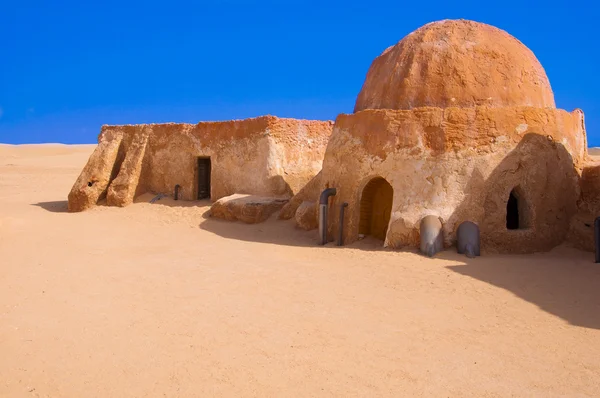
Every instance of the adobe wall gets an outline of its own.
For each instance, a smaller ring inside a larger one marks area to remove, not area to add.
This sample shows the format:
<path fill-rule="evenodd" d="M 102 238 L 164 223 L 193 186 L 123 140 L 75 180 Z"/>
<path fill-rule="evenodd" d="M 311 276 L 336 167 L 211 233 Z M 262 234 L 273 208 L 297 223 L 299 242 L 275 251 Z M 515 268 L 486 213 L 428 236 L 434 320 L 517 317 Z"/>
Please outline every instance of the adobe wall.
<path fill-rule="evenodd" d="M 293 193 L 295 194 L 305 187 L 310 180 L 321 171 L 326 148 L 334 125 L 333 121 L 322 122 L 318 121 L 300 121 L 293 119 L 278 119 L 276 123 L 272 123 L 270 127 L 270 134 L 273 144 L 278 148 L 270 162 L 272 175 L 284 175 L 286 183 L 290 186 Z"/>
<path fill-rule="evenodd" d="M 596 218 L 600 216 L 600 159 L 597 157 L 590 157 L 583 170 L 580 184 L 581 186 L 581 195 L 578 204 L 578 213 L 571 220 L 569 235 L 569 242 L 574 246 L 583 250 L 594 251 L 594 223 Z"/>
<path fill-rule="evenodd" d="M 326 152 L 321 179 L 321 190 L 331 186 L 337 188 L 337 195 L 331 198 L 328 228 L 330 238 L 337 236 L 340 203 L 349 202 L 344 227 L 346 244 L 358 239 L 360 197 L 364 187 L 373 177 L 384 177 L 394 188 L 392 212 L 385 243 L 389 247 L 418 246 L 418 224 L 425 215 L 434 214 L 444 219 L 445 244 L 450 246 L 455 240 L 455 231 L 461 221 L 470 220 L 480 224 L 484 249 L 491 251 L 526 252 L 549 249 L 565 239 L 570 219 L 576 211 L 576 203 L 579 196 L 579 179 L 586 152 L 586 142 L 582 111 L 577 110 L 571 113 L 561 110 L 520 107 L 510 108 L 426 108 L 403 110 L 366 110 L 350 115 L 339 115 Z M 506 230 L 506 202 L 512 189 L 518 185 L 529 206 L 529 228 L 521 230 Z"/>
<path fill-rule="evenodd" d="M 205 123 L 195 125 L 178 124 L 170 125 L 153 125 L 153 132 L 144 160 L 144 168 L 140 185 L 144 191 L 172 193 L 176 184 L 180 185 L 180 195 L 183 200 L 194 200 L 197 196 L 197 158 L 201 156 L 211 157 L 211 198 L 217 199 L 235 193 L 248 193 L 281 195 L 285 194 L 284 188 L 270 184 L 268 159 L 271 148 L 268 138 L 264 134 L 268 127 L 267 119 L 260 119 L 243 122 Z"/>
<path fill-rule="evenodd" d="M 99 139 L 99 144 L 69 195 L 69 211 L 80 211 L 94 205 L 106 195 L 108 205 L 124 206 L 131 203 L 136 195 L 147 192 L 172 194 L 176 184 L 180 184 L 180 199 L 193 201 L 197 196 L 197 158 L 203 156 L 211 157 L 211 200 L 237 193 L 267 196 L 290 197 L 312 178 L 320 169 L 327 141 L 332 129 L 332 122 L 307 121 L 266 116 L 260 118 L 222 122 L 209 122 L 194 124 L 164 124 L 103 126 Z M 91 180 L 99 180 L 90 185 Z"/>

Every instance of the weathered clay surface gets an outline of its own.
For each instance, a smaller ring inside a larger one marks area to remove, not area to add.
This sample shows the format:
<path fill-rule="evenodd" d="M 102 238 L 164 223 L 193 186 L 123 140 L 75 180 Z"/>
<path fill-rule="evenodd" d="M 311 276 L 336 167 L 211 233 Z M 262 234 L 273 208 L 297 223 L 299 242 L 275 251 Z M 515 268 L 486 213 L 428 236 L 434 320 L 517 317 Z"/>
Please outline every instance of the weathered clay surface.
<path fill-rule="evenodd" d="M 445 20 L 427 24 L 408 35 L 395 45 L 385 50 L 372 64 L 355 105 L 355 112 L 367 109 L 407 109 L 426 106 L 443 107 L 473 107 L 479 105 L 502 107 L 510 106 L 555 107 L 554 96 L 544 69 L 535 56 L 525 45 L 506 32 L 490 25 L 466 20 Z"/>
<path fill-rule="evenodd" d="M 568 242 L 577 248 L 588 251 L 595 251 L 594 240 L 594 221 L 598 213 L 579 212 L 572 217 L 569 228 Z"/>
<path fill-rule="evenodd" d="M 581 184 L 581 196 L 578 203 L 578 213 L 571 219 L 568 241 L 578 248 L 590 251 L 594 251 L 594 223 L 596 218 L 600 216 L 600 158 L 595 158 L 591 158 L 584 168 L 582 173 Z"/>
<path fill-rule="evenodd" d="M 151 127 L 145 126 L 141 129 L 137 130 L 129 147 L 117 176 L 109 185 L 107 195 L 107 204 L 111 206 L 126 206 L 132 203 L 138 186 L 141 171 L 142 163 L 146 148 L 151 131 Z"/>
<path fill-rule="evenodd" d="M 298 208 L 296 212 L 295 217 L 296 225 L 301 228 L 305 230 L 312 230 L 318 228 L 318 214 L 316 202 L 304 201 Z"/>
<path fill-rule="evenodd" d="M 289 201 L 283 208 L 279 214 L 278 218 L 288 220 L 295 216 L 297 210 L 301 204 L 305 201 L 311 201 L 320 194 L 321 184 L 321 172 L 320 172 L 309 181 L 297 194 L 292 197 Z"/>
<path fill-rule="evenodd" d="M 82 174 L 75 184 L 69 199 L 71 211 L 80 211 L 96 204 L 100 193 L 105 193 L 108 184 L 113 183 L 108 203 L 120 206 L 130 204 L 134 196 L 146 192 L 171 194 L 176 184 L 180 185 L 180 199 L 193 200 L 197 198 L 197 157 L 211 157 L 211 199 L 215 200 L 236 193 L 290 198 L 319 172 L 327 141 L 331 133 L 333 122 L 326 122 L 276 118 L 271 116 L 223 122 L 207 122 L 194 125 L 175 123 L 143 125 L 103 126 L 97 151 L 90 159 Z M 121 170 L 121 165 L 116 163 L 116 156 L 105 156 L 109 148 L 121 148 L 121 153 L 126 159 Z M 93 190 L 85 189 L 89 178 L 101 171 L 104 177 Z M 111 180 L 117 175 L 110 173 L 114 170 L 119 174 L 115 182 Z"/>
<path fill-rule="evenodd" d="M 211 207 L 211 216 L 230 221 L 234 221 L 238 220 L 247 223 L 259 223 L 265 221 L 274 213 L 279 210 L 287 203 L 287 199 L 283 199 L 240 194 L 235 194 L 217 200 Z"/>
<path fill-rule="evenodd" d="M 74 185 L 68 196 L 68 211 L 73 212 L 83 211 L 96 205 L 98 201 L 103 198 L 106 194 L 107 187 L 118 171 L 123 155 L 122 147 L 123 133 L 110 131 L 100 136 L 98 145 L 90 157 L 87 163 Z"/>
<path fill-rule="evenodd" d="M 583 114 L 578 110 L 571 113 L 560 110 L 522 107 L 508 108 L 477 107 L 473 108 L 419 108 L 407 111 L 371 110 L 338 117 L 325 155 L 319 192 L 326 187 L 337 187 L 337 195 L 330 201 L 329 236 L 337 236 L 339 204 L 348 201 L 344 230 L 345 242 L 357 240 L 362 190 L 371 179 L 383 176 L 394 189 L 391 217 L 384 245 L 392 247 L 419 246 L 419 222 L 426 214 L 437 214 L 442 218 L 446 245 L 455 243 L 455 230 L 462 221 L 470 220 L 480 225 L 483 247 L 489 251 L 514 252 L 530 252 L 548 249 L 564 241 L 570 219 L 576 213 L 576 203 L 579 196 L 579 177 L 586 153 Z M 506 230 L 507 199 L 515 187 L 523 192 L 523 202 L 527 202 L 527 227 L 517 230 Z"/>

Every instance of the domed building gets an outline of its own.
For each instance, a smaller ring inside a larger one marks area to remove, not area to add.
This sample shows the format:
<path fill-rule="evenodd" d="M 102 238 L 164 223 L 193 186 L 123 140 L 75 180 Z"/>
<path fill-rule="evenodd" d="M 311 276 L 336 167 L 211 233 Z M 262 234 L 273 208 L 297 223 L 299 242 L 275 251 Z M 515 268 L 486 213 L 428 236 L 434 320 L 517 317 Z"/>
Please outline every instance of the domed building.
<path fill-rule="evenodd" d="M 464 20 L 459 21 L 448 20 L 425 25 L 386 50 L 374 60 L 357 100 L 354 112 L 370 109 L 410 109 L 427 106 L 440 108 L 485 106 L 496 107 L 525 106 L 540 108 L 555 108 L 554 96 L 544 69 L 532 52 L 518 40 L 507 33 L 490 25 Z"/>
<path fill-rule="evenodd" d="M 342 114 L 337 117 L 325 154 L 321 173 L 291 200 L 281 213 L 282 218 L 294 217 L 309 228 L 315 225 L 315 207 L 309 203 L 318 203 L 320 193 L 327 188 L 335 188 L 335 193 L 327 201 L 326 240 L 333 240 L 342 228 L 345 245 L 370 234 L 388 247 L 418 246 L 420 220 L 429 215 L 438 216 L 442 223 L 446 247 L 453 244 L 457 227 L 465 220 L 479 224 L 483 248 L 488 251 L 521 253 L 548 250 L 564 241 L 580 195 L 579 182 L 587 147 L 583 113 L 579 110 L 569 112 L 555 108 L 554 96 L 546 73 L 534 54 L 523 44 L 506 32 L 485 24 L 463 20 L 445 20 L 425 25 L 386 50 L 372 63 L 352 114 Z M 344 222 L 340 224 L 340 207 L 346 203 Z"/>
<path fill-rule="evenodd" d="M 463 20 L 446 20 L 426 24 L 390 47 L 373 61 L 356 101 L 353 114 L 340 114 L 335 122 L 286 119 L 267 116 L 252 119 L 192 124 L 173 123 L 141 125 L 102 126 L 98 145 L 69 194 L 69 211 L 82 211 L 100 204 L 127 206 L 143 193 L 170 195 L 179 200 L 211 199 L 213 217 L 259 223 L 280 209 L 279 218 L 295 218 L 298 225 L 307 230 L 318 228 L 321 244 L 341 236 L 345 245 L 367 235 L 380 240 L 385 247 L 419 247 L 420 221 L 440 219 L 445 247 L 455 243 L 457 227 L 465 220 L 479 225 L 483 251 L 521 253 L 548 250 L 568 239 L 580 247 L 593 250 L 593 221 L 600 212 L 600 162 L 589 163 L 583 112 L 556 109 L 550 81 L 533 52 L 507 32 L 485 24 Z"/>

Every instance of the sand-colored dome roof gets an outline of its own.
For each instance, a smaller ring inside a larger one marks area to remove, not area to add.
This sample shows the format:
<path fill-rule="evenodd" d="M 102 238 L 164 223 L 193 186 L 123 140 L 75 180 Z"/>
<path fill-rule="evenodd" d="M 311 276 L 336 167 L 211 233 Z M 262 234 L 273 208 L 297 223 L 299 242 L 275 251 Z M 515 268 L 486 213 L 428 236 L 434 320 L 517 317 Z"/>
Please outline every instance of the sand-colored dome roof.
<path fill-rule="evenodd" d="M 387 49 L 372 63 L 361 91 L 356 101 L 355 112 L 367 109 L 408 109 L 421 106 L 450 107 L 472 107 L 478 105 L 486 105 L 495 107 L 516 106 L 548 107 L 555 108 L 554 96 L 545 71 L 531 50 L 507 32 L 486 24 L 464 20 L 445 20 L 427 24 L 408 35 L 395 45 Z"/>

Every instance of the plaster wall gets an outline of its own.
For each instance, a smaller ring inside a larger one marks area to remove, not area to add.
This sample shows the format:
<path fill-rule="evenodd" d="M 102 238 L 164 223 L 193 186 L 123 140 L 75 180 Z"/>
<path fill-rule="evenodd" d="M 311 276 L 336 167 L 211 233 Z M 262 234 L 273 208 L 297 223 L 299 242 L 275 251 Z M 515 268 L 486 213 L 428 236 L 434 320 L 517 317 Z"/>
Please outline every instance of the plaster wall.
<path fill-rule="evenodd" d="M 184 201 L 197 199 L 197 157 L 211 157 L 211 199 L 215 200 L 235 193 L 281 197 L 290 197 L 303 187 L 320 169 L 327 141 L 332 129 L 332 122 L 309 121 L 264 116 L 258 118 L 235 121 L 198 123 L 194 125 L 173 123 L 141 125 L 103 126 L 99 139 L 99 145 L 92 155 L 69 195 L 70 211 L 80 211 L 93 206 L 108 192 L 108 205 L 124 206 L 131 203 L 136 195 L 145 192 L 172 194 L 176 184 L 180 184 L 180 196 Z M 101 183 L 90 188 L 89 183 L 98 173 L 102 174 Z M 124 160 L 123 167 L 116 161 L 118 152 Z"/>
<path fill-rule="evenodd" d="M 330 202 L 328 229 L 330 238 L 337 235 L 339 204 L 349 202 L 345 219 L 345 243 L 357 240 L 360 215 L 360 198 L 367 183 L 376 177 L 384 177 L 393 187 L 393 205 L 385 243 L 389 247 L 417 246 L 419 241 L 418 222 L 429 213 L 444 219 L 445 245 L 455 242 L 455 231 L 461 221 L 470 220 L 480 224 L 483 245 L 490 251 L 526 252 L 549 249 L 564 240 L 579 196 L 579 180 L 586 149 L 583 115 L 579 109 L 571 113 L 560 110 L 522 107 L 508 108 L 418 108 L 411 110 L 368 110 L 338 117 L 325 156 L 321 178 L 321 190 L 331 186 L 337 188 L 337 194 Z M 528 204 L 530 221 L 529 229 L 506 230 L 506 204 L 511 190 L 519 186 Z"/>

